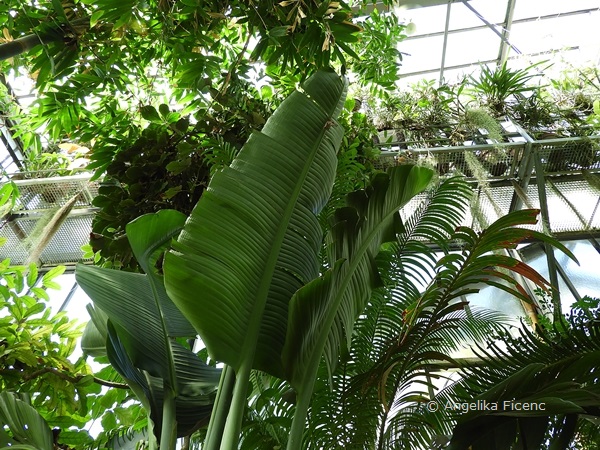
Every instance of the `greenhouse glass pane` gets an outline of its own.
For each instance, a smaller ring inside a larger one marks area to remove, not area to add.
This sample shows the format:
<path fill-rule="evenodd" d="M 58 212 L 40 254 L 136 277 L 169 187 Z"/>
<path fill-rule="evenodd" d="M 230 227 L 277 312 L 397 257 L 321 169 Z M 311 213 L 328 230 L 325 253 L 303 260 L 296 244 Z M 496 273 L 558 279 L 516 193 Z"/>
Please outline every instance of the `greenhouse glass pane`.
<path fill-rule="evenodd" d="M 467 64 L 474 64 L 495 59 L 498 55 L 500 42 L 500 38 L 489 29 L 487 28 L 467 32 L 463 32 L 449 35 L 448 38 L 445 66 L 451 66 Z"/>
<path fill-rule="evenodd" d="M 506 14 L 507 0 L 494 1 L 484 0 L 471 0 L 467 3 L 489 22 L 494 24 L 503 22 Z M 449 29 L 452 30 L 470 27 L 474 27 L 484 25 L 484 22 L 470 9 L 461 2 L 456 2 L 452 4 L 450 19 Z"/>
<path fill-rule="evenodd" d="M 600 266 L 600 255 L 589 241 L 573 241 L 563 241 L 564 245 L 575 254 L 580 264 L 579 266 L 564 254 L 559 251 L 555 251 L 555 255 L 558 265 L 563 269 L 580 296 L 600 297 L 600 273 L 597 268 Z M 540 246 L 536 245 L 522 250 L 523 260 L 547 279 L 549 279 L 549 274 L 546 256 Z M 576 300 L 563 279 L 559 276 L 559 287 L 563 312 L 567 312 L 570 308 L 571 304 Z"/>
<path fill-rule="evenodd" d="M 402 42 L 398 47 L 400 51 L 404 53 L 401 69 L 401 73 L 406 73 L 434 69 L 439 69 L 441 61 L 443 42 L 443 36 L 430 37 L 406 41 Z"/>
<path fill-rule="evenodd" d="M 446 17 L 447 5 L 440 5 L 438 6 L 427 7 L 423 8 L 417 7 L 410 9 L 397 9 L 395 12 L 399 18 L 403 20 L 407 23 L 412 22 L 416 28 L 415 29 L 415 35 L 420 35 L 432 33 L 444 30 Z"/>
<path fill-rule="evenodd" d="M 572 47 L 597 47 L 600 42 L 600 35 L 591 31 L 598 22 L 598 13 L 594 14 L 582 14 L 514 24 L 511 31 L 510 40 L 522 53 L 536 53 L 551 50 L 560 50 Z"/>
<path fill-rule="evenodd" d="M 600 254 L 592 245 L 589 241 L 569 241 L 564 244 L 575 254 L 579 261 L 580 266 L 560 252 L 556 252 L 557 263 L 562 267 L 571 281 L 576 287 L 580 296 L 600 297 L 600 271 L 597 270 L 600 265 Z M 563 300 L 563 307 L 567 306 Z"/>
<path fill-rule="evenodd" d="M 598 9 L 600 6 L 597 0 L 571 0 L 567 1 L 563 0 L 517 0 L 515 6 L 514 15 L 513 20 L 517 20 L 532 17 L 538 17 L 553 14 L 562 14 L 574 11 L 588 9 Z"/>

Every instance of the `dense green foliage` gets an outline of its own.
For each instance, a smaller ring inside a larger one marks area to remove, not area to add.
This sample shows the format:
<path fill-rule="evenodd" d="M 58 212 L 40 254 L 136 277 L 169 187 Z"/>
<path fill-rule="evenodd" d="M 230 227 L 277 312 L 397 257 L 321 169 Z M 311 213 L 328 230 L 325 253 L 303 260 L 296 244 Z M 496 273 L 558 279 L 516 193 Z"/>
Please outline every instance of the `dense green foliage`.
<path fill-rule="evenodd" d="M 141 445 L 171 449 L 177 436 L 208 449 L 304 448 L 410 448 L 415 442 L 424 447 L 450 441 L 456 449 L 472 444 L 475 429 L 508 449 L 525 436 L 512 425 L 530 425 L 537 437 L 545 432 L 560 450 L 575 439 L 592 441 L 597 429 L 574 415 L 598 416 L 597 373 L 597 317 L 585 315 L 537 334 L 525 331 L 519 340 L 503 334 L 503 318 L 492 312 L 470 308 L 464 296 L 487 284 L 530 302 L 514 272 L 547 290 L 549 284 L 529 267 L 503 252 L 525 239 L 537 238 L 567 250 L 543 235 L 518 226 L 534 224 L 537 211 L 521 211 L 501 219 L 480 233 L 461 226 L 471 188 L 459 177 L 431 185 L 432 169 L 400 162 L 386 173 L 375 171 L 374 126 L 401 128 L 399 139 L 429 139 L 433 124 L 454 144 L 483 127 L 494 140 L 495 113 L 507 112 L 515 117 L 550 103 L 539 91 L 524 84 L 533 77 L 525 71 L 487 69 L 459 86 L 420 85 L 412 94 L 392 94 L 402 56 L 396 46 L 405 29 L 393 14 L 352 15 L 350 3 L 314 0 L 224 1 L 46 0 L 0 6 L 0 24 L 10 45 L 0 46 L 3 69 L 27 70 L 40 96 L 28 111 L 18 111 L 3 94 L 3 103 L 18 120 L 14 130 L 27 151 L 27 169 L 67 169 L 70 162 L 56 144 L 72 143 L 91 148 L 89 169 L 102 178 L 89 253 L 101 267 L 79 266 L 76 278 L 95 303 L 81 344 L 86 353 L 112 365 L 93 375 L 83 358 L 71 361 L 74 344 L 82 332 L 61 313 L 54 315 L 43 305 L 56 270 L 42 277 L 42 287 L 35 287 L 36 267 L 16 268 L 2 262 L 0 337 L 0 418 L 0 445 L 19 443 L 40 447 L 113 448 Z M 541 395 L 539 387 L 557 388 L 553 375 L 563 381 L 553 402 L 569 406 L 566 416 L 545 415 L 531 420 L 481 415 L 455 417 L 430 415 L 421 407 L 436 394 L 432 378 L 462 344 L 478 344 L 487 364 L 482 370 L 465 368 L 466 381 L 438 395 L 460 400 L 470 395 L 496 399 L 493 383 L 512 388 L 513 398 Z M 362 96 L 345 101 L 347 84 L 334 73 L 350 74 L 375 103 Z M 509 345 L 509 355 L 483 345 L 498 332 Z M 0 189 L 0 207 L 11 205 L 17 190 L 9 182 Z M 45 128 L 50 142 L 44 149 L 35 129 Z M 593 103 L 581 96 L 576 103 L 591 115 Z M 540 353 L 540 361 L 521 367 L 532 351 Z M 94 421 L 104 429 L 96 438 L 87 430 Z M 374 110 L 387 113 L 379 124 L 371 119 Z M 496 162 L 486 154 L 481 157 L 492 171 Z M 581 345 L 573 355 L 566 350 L 573 341 Z M 435 162 L 441 174 L 450 161 Z M 206 347 L 197 351 L 196 332 Z M 585 377 L 568 369 L 571 362 Z M 553 111 L 538 118 L 553 120 Z M 574 393 L 584 388 L 586 399 Z"/>
<path fill-rule="evenodd" d="M 86 445 L 102 446 L 114 435 L 142 422 L 145 416 L 139 405 L 124 406 L 131 396 L 112 368 L 107 367 L 95 374 L 82 356 L 75 357 L 74 353 L 82 332 L 82 324 L 69 319 L 65 312 L 54 313 L 47 305 L 49 298 L 48 289 L 60 289 L 55 278 L 64 271 L 64 266 L 39 274 L 36 266 L 10 266 L 10 261 L 4 260 L 0 267 L 0 392 L 13 394 L 35 408 L 45 426 L 55 429 L 55 436 L 50 442 L 82 449 Z M 0 429 L 0 445 L 4 447 L 18 431 L 14 427 L 10 430 Z M 102 423 L 104 430 L 95 439 L 88 432 L 91 421 Z M 9 418 L 1 414 L 3 424 L 11 424 L 10 417 L 14 417 L 8 412 Z M 10 398 L 5 396 L 3 400 L 5 405 L 10 404 Z M 113 389 L 105 391 L 111 385 Z"/>
<path fill-rule="evenodd" d="M 335 65 L 349 71 L 356 65 L 360 82 L 389 87 L 397 79 L 400 54 L 394 45 L 403 37 L 403 28 L 393 16 L 372 15 L 362 27 L 344 3 L 308 1 L 262 2 L 222 1 L 144 2 L 108 0 L 100 2 L 62 2 L 46 0 L 31 6 L 6 4 L 0 7 L 0 27 L 6 27 L 13 39 L 33 33 L 56 37 L 45 46 L 38 46 L 6 63 L 4 67 L 25 67 L 35 79 L 40 94 L 32 113 L 22 125 L 21 133 L 26 133 L 44 124 L 52 140 L 68 139 L 100 149 L 122 144 L 123 140 L 135 140 L 143 109 L 145 105 L 176 104 L 190 112 L 213 117 L 225 109 L 231 118 L 239 111 L 261 114 L 261 109 L 255 110 L 233 100 L 245 86 L 245 80 L 265 78 L 285 95 L 301 80 L 317 69 Z M 363 61 L 359 56 L 374 46 L 385 56 L 374 68 L 370 56 Z M 28 133 L 24 148 L 39 154 L 42 150 L 40 141 Z M 274 95 L 266 85 L 261 92 L 261 97 Z"/>
<path fill-rule="evenodd" d="M 40 2 L 34 7 L 0 6 L 2 20 L 13 39 L 35 32 L 47 45 L 36 47 L 5 62 L 5 67 L 24 68 L 34 78 L 39 99 L 23 113 L 8 102 L 16 122 L 16 133 L 27 152 L 27 170 L 64 168 L 70 160 L 52 144 L 44 147 L 34 130 L 44 127 L 52 143 L 73 142 L 91 148 L 89 169 L 107 178 L 95 205 L 103 209 L 95 220 L 89 255 L 96 253 L 95 260 L 111 266 L 139 270 L 123 233 L 127 223 L 142 214 L 173 207 L 187 215 L 206 187 L 210 173 L 229 163 L 253 130 L 259 130 L 280 100 L 316 69 L 332 65 L 343 71 L 355 71 L 359 82 L 374 88 L 390 88 L 397 79 L 401 56 L 395 44 L 405 36 L 396 16 L 374 14 L 368 18 L 353 17 L 347 4 L 336 2 L 297 1 L 283 2 L 199 2 L 194 0 L 167 5 L 163 2 Z M 351 149 L 344 153 L 348 169 L 365 160 L 355 153 L 359 144 L 350 142 Z M 359 58 L 376 48 L 383 56 L 375 65 L 372 58 Z M 363 130 L 360 145 L 372 138 Z M 350 179 L 346 179 L 344 192 L 348 192 Z"/>
<path fill-rule="evenodd" d="M 449 449 L 463 449 L 470 445 L 472 449 L 487 448 L 488 441 L 493 440 L 498 443 L 497 448 L 508 449 L 515 445 L 526 445 L 533 448 L 563 448 L 573 441 L 574 448 L 597 448 L 597 438 L 600 434 L 598 405 L 600 398 L 597 366 L 593 367 L 600 358 L 598 299 L 584 298 L 574 304 L 570 314 L 544 329 L 539 329 L 534 333 L 525 328 L 516 337 L 506 332 L 499 334 L 502 344 L 494 344 L 476 349 L 486 363 L 479 367 L 466 367 L 461 370 L 464 379 L 440 395 L 442 402 L 451 397 L 458 403 L 478 400 L 498 405 L 498 414 L 485 411 L 473 411 L 459 415 L 454 411 L 445 411 L 447 416 L 453 416 L 457 423 Z M 543 408 L 524 411 L 512 405 L 524 404 L 543 405 Z"/>

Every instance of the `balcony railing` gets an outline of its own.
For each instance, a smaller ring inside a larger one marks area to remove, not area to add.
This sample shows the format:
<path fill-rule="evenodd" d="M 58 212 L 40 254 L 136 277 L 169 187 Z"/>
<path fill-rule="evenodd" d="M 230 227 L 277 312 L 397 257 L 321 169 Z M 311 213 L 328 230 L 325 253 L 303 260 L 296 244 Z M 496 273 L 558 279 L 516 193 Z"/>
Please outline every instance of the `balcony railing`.
<path fill-rule="evenodd" d="M 462 175 L 473 183 L 480 217 L 490 223 L 511 211 L 526 207 L 541 209 L 543 219 L 536 228 L 559 237 L 591 237 L 600 233 L 600 136 L 578 136 L 544 139 L 534 139 L 519 126 L 511 123 L 505 129 L 502 142 L 493 141 L 484 132 L 465 138 L 461 145 L 450 145 L 450 140 L 442 135 L 429 140 L 401 141 L 382 136 L 378 145 L 382 150 L 378 165 L 381 169 L 408 161 L 431 166 L 443 177 Z M 464 222 L 477 228 L 482 226 L 470 214 Z"/>
<path fill-rule="evenodd" d="M 97 195 L 98 182 L 90 182 L 91 174 L 87 173 L 60 177 L 44 177 L 45 173 L 19 173 L 14 181 L 18 188 L 20 194 L 12 211 L 3 217 L 0 223 L 0 237 L 6 238 L 6 243 L 0 249 L 0 259 L 10 258 L 12 264 L 23 264 L 28 260 L 31 246 L 40 234 L 45 232 L 44 226 L 57 211 L 72 201 L 72 207 L 42 252 L 39 261 L 41 265 L 71 264 L 83 260 L 82 246 L 88 243 L 93 216 L 96 210 L 92 205 L 93 198 Z"/>

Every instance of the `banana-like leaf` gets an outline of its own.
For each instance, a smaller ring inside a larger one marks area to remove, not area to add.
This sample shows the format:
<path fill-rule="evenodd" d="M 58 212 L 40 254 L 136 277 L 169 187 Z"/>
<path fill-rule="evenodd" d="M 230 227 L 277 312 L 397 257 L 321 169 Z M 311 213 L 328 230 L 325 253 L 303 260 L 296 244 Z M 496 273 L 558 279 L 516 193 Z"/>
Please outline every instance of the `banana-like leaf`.
<path fill-rule="evenodd" d="M 77 269 L 76 278 L 78 283 L 93 301 L 96 306 L 106 313 L 117 329 L 136 367 L 147 371 L 152 375 L 166 379 L 170 383 L 174 381 L 171 372 L 171 352 L 169 342 L 169 336 L 165 331 L 161 313 L 156 304 L 155 293 L 159 295 L 151 286 L 146 275 L 126 272 L 91 266 L 80 265 Z M 168 299 L 165 293 L 163 300 Z"/>
<path fill-rule="evenodd" d="M 188 220 L 172 251 L 166 255 L 164 266 L 166 288 L 169 295 L 198 331 L 213 358 L 231 366 L 238 372 L 241 366 L 258 368 L 277 376 L 282 376 L 281 355 L 286 333 L 289 300 L 296 290 L 318 276 L 322 231 L 316 216 L 326 203 L 331 191 L 337 162 L 336 153 L 344 132 L 335 120 L 343 106 L 347 83 L 332 72 L 319 72 L 311 77 L 278 108 L 261 132 L 253 134 L 231 165 L 215 175 Z"/>
<path fill-rule="evenodd" d="M 348 347 L 355 321 L 364 308 L 373 289 L 380 285 L 375 259 L 383 243 L 396 238 L 396 233 L 402 230 L 399 209 L 428 186 L 433 174 L 430 169 L 408 165 L 393 168 L 386 174 L 378 174 L 366 190 L 353 193 L 348 199 L 349 206 L 336 211 L 333 225 L 328 241 L 328 250 L 331 269 L 321 278 L 301 289 L 292 299 L 287 337 L 283 357 L 287 377 L 295 388 L 303 391 L 311 389 L 321 355 L 325 352 L 325 358 L 330 368 L 336 363 L 340 348 Z"/>
<path fill-rule="evenodd" d="M 80 345 L 85 355 L 89 355 L 93 357 L 97 357 L 106 356 L 107 324 L 108 316 L 98 308 L 94 308 L 93 304 L 88 304 L 86 307 L 91 319 L 86 325 L 81 340 Z"/>
<path fill-rule="evenodd" d="M 175 398 L 175 406 L 177 426 L 177 436 L 181 437 L 189 435 L 200 427 L 206 425 L 209 419 L 216 394 L 215 387 L 218 383 L 220 376 L 220 370 L 207 366 L 191 352 L 175 342 L 173 350 L 179 395 Z M 108 331 L 107 351 L 109 359 L 114 368 L 126 381 L 148 411 L 153 423 L 153 429 L 159 439 L 162 426 L 164 394 L 163 380 L 152 376 L 136 368 L 130 359 L 115 329 L 109 322 Z"/>
<path fill-rule="evenodd" d="M 187 435 L 209 419 L 220 376 L 220 369 L 206 365 L 191 351 L 178 343 L 174 337 L 195 337 L 195 330 L 167 296 L 159 270 L 162 251 L 182 228 L 186 216 L 176 211 L 164 210 L 158 213 L 145 215 L 128 224 L 127 233 L 133 250 L 140 265 L 147 273 L 139 274 L 82 265 L 78 266 L 76 275 L 78 282 L 96 304 L 91 314 L 93 326 L 89 331 L 105 338 L 107 354 L 112 365 L 125 379 L 148 410 L 154 423 L 160 425 L 167 386 L 176 393 L 175 408 L 179 436 Z M 159 434 L 160 426 L 154 428 Z"/>
<path fill-rule="evenodd" d="M 37 411 L 28 403 L 20 399 L 14 394 L 8 391 L 0 392 L 0 424 L 7 425 L 14 438 L 14 442 L 9 442 L 10 446 L 3 447 L 3 450 L 16 448 L 42 450 L 53 450 L 53 435 L 47 423 Z"/>
<path fill-rule="evenodd" d="M 118 330 L 119 334 L 135 366 L 171 383 L 175 381 L 172 364 L 171 337 L 193 337 L 196 332 L 169 299 L 160 280 L 150 264 L 150 258 L 153 252 L 170 241 L 175 233 L 181 229 L 186 216 L 176 211 L 165 210 L 158 213 L 142 216 L 127 226 L 128 235 L 130 235 L 132 248 L 140 264 L 149 273 L 143 274 L 127 272 L 80 264 L 77 268 L 76 275 L 77 282 L 93 301 L 95 305 L 107 315 Z"/>

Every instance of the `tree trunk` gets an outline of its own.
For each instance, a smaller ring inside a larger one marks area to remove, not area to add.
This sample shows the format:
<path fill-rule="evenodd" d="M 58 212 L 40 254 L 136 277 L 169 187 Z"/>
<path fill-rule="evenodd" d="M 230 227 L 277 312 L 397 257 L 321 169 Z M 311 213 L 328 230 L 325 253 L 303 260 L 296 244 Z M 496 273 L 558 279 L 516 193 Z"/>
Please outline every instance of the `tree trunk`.
<path fill-rule="evenodd" d="M 65 36 L 55 32 L 49 32 L 41 35 L 34 34 L 28 35 L 18 39 L 0 45 L 0 60 L 4 60 L 29 51 L 40 44 L 45 45 L 51 42 L 60 41 Z"/>
<path fill-rule="evenodd" d="M 53 42 L 59 42 L 72 35 L 76 37 L 79 36 L 89 29 L 90 21 L 90 17 L 82 17 L 69 22 L 65 24 L 31 34 L 0 45 L 0 61 L 16 56 L 29 51 L 38 45 L 46 45 Z"/>

